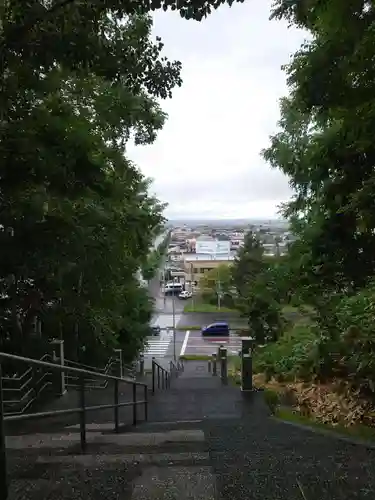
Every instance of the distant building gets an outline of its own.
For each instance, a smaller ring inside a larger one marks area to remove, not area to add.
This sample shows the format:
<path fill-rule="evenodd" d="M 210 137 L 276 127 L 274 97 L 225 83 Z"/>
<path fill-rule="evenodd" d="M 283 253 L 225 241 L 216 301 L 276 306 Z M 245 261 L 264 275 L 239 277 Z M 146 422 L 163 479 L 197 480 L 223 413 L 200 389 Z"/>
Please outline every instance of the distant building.
<path fill-rule="evenodd" d="M 188 281 L 199 281 L 202 276 L 209 271 L 216 268 L 222 264 L 226 264 L 230 265 L 234 260 L 234 255 L 230 254 L 210 255 L 206 253 L 198 253 L 194 254 L 186 254 L 184 257 L 184 267 L 186 279 Z"/>

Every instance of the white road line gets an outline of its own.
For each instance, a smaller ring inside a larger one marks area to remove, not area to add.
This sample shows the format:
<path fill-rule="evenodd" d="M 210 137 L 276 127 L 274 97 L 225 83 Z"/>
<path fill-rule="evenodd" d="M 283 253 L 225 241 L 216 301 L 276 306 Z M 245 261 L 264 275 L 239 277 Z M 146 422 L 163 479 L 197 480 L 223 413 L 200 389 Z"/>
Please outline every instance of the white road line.
<path fill-rule="evenodd" d="M 187 345 L 190 333 L 189 329 L 188 331 L 187 329 L 185 336 L 181 350 L 180 355 L 181 356 L 183 356 L 185 352 Z"/>

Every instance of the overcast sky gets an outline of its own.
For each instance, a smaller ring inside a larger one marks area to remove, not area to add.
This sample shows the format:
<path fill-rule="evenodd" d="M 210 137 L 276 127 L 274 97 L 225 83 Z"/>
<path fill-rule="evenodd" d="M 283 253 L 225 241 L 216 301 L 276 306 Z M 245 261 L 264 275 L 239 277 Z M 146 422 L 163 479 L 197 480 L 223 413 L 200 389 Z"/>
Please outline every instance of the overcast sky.
<path fill-rule="evenodd" d="M 166 215 L 170 218 L 272 218 L 277 216 L 277 206 L 292 195 L 287 180 L 280 171 L 272 170 L 260 157 L 260 150 L 269 144 L 269 135 L 275 132 L 279 113 L 278 99 L 287 93 L 285 75 L 280 68 L 300 46 L 307 34 L 288 27 L 286 23 L 268 20 L 272 0 L 246 0 L 244 4 L 235 4 L 230 8 L 224 5 L 201 23 L 181 19 L 177 13 L 159 11 L 154 18 L 154 33 L 161 36 L 165 46 L 165 56 L 182 61 L 183 87 L 174 91 L 172 100 L 162 101 L 163 108 L 169 115 L 168 121 L 153 145 L 128 148 L 128 154 L 138 165 L 145 175 L 154 179 L 153 188 L 160 199 L 169 203 Z"/>

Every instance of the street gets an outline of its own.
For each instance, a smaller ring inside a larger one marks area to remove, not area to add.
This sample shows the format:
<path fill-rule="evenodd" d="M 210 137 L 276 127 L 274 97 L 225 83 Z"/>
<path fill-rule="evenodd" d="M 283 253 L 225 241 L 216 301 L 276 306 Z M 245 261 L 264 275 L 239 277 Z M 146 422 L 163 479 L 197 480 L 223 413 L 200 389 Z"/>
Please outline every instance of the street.
<path fill-rule="evenodd" d="M 222 313 L 218 312 L 208 313 L 184 313 L 183 310 L 188 301 L 181 300 L 177 297 L 165 297 L 160 288 L 160 284 L 158 276 L 149 282 L 149 292 L 155 302 L 155 312 L 150 324 L 159 326 L 162 330 L 159 336 L 150 336 L 147 340 L 147 346 L 144 352 L 146 370 L 150 368 L 152 356 L 163 365 L 167 365 L 169 361 L 182 355 L 204 355 L 211 354 L 216 351 L 218 345 L 223 344 L 228 348 L 228 354 L 236 354 L 240 347 L 240 342 L 236 333 L 232 331 L 231 336 L 227 338 L 214 337 L 210 338 L 202 338 L 200 330 L 190 329 L 188 327 L 204 326 L 214 322 L 221 321 L 228 322 L 232 330 L 246 328 L 247 322 L 236 313 Z M 175 322 L 175 342 L 173 338 L 173 309 Z"/>

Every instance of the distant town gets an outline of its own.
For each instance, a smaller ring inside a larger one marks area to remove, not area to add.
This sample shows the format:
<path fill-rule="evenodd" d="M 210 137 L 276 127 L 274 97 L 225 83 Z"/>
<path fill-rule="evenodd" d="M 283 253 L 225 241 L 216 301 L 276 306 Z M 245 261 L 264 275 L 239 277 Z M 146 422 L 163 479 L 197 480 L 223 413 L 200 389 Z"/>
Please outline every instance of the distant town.
<path fill-rule="evenodd" d="M 169 221 L 167 225 L 171 232 L 171 237 L 168 250 L 168 261 L 165 269 L 172 278 L 191 283 L 199 281 L 203 274 L 223 264 L 233 261 L 239 249 L 243 246 L 246 233 L 252 231 L 257 234 L 264 248 L 265 254 L 271 256 L 283 255 L 287 252 L 288 244 L 292 242 L 294 238 L 290 230 L 287 222 L 282 220 L 260 221 L 233 220 L 229 221 L 217 220 L 219 221 Z"/>

